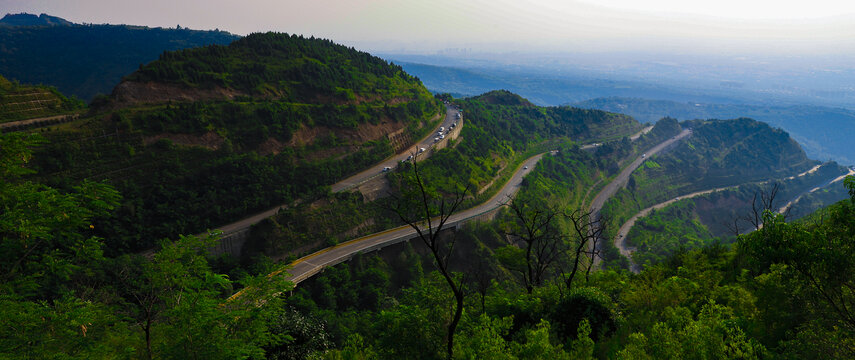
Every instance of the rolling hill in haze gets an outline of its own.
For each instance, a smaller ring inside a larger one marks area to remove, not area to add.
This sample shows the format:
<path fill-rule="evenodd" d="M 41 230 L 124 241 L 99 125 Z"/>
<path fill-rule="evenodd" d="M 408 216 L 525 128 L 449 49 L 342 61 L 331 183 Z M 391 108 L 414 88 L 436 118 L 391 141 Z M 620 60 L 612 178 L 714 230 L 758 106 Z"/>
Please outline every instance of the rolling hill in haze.
<path fill-rule="evenodd" d="M 798 98 L 793 95 L 787 98 L 779 98 L 772 89 L 753 91 L 735 87 L 726 81 L 719 86 L 695 84 L 700 80 L 687 78 L 683 81 L 657 82 L 654 70 L 648 69 L 646 75 L 620 77 L 601 69 L 574 68 L 574 63 L 566 64 L 563 68 L 553 64 L 520 66 L 502 65 L 498 62 L 443 59 L 439 57 L 412 57 L 387 55 L 387 58 L 416 61 L 429 60 L 441 65 L 431 65 L 405 61 L 401 63 L 405 70 L 418 76 L 432 92 L 450 92 L 458 96 L 471 96 L 498 88 L 511 90 L 539 105 L 558 105 L 563 104 L 622 113 L 632 116 L 643 122 L 654 122 L 664 117 L 672 117 L 682 120 L 705 119 L 727 119 L 743 117 L 753 118 L 784 129 L 800 142 L 809 156 L 824 160 L 833 160 L 846 164 L 855 164 L 855 153 L 850 145 L 850 134 L 855 133 L 855 112 L 844 107 L 828 106 L 825 101 L 812 104 L 809 97 Z M 631 67 L 622 67 L 624 72 L 631 72 Z"/>
<path fill-rule="evenodd" d="M 632 98 L 609 97 L 593 99 L 572 104 L 576 106 L 624 113 L 644 122 L 652 122 L 664 117 L 672 117 L 682 120 L 705 119 L 727 119 L 737 117 L 748 117 L 782 128 L 791 134 L 802 146 L 811 158 L 826 160 L 834 160 L 844 164 L 855 164 L 855 149 L 851 146 L 852 136 L 855 132 L 855 111 L 839 108 L 805 105 L 774 106 L 736 104 L 723 104 L 692 102 L 681 102 Z"/>
<path fill-rule="evenodd" d="M 16 27 L 17 26 L 72 26 L 74 24 L 64 19 L 57 17 L 48 15 L 43 13 L 37 16 L 33 14 L 22 13 L 18 14 L 6 14 L 0 21 L 0 26 Z"/>
<path fill-rule="evenodd" d="M 402 61 L 397 57 L 389 55 L 385 58 L 393 59 L 407 71 L 419 77 L 431 91 L 452 93 L 461 96 L 472 96 L 496 89 L 506 89 L 525 97 L 536 104 L 544 106 L 553 106 L 607 96 L 638 96 L 645 93 L 650 97 L 669 99 L 677 101 L 691 101 L 701 99 L 708 102 L 735 103 L 740 101 L 739 95 L 703 91 L 688 85 L 669 86 L 630 78 L 615 78 L 573 69 L 566 72 L 547 71 L 543 69 L 533 70 L 525 67 L 501 66 L 493 64 L 464 66 L 458 65 L 441 66 Z"/>
<path fill-rule="evenodd" d="M 137 69 L 141 65 L 154 60 L 165 51 L 216 44 L 228 44 L 239 37 L 223 31 L 201 31 L 185 29 L 150 28 L 142 26 L 118 25 L 73 24 L 56 17 L 19 14 L 6 16 L 0 24 L 0 73 L 9 79 L 29 84 L 41 84 L 53 86 L 68 96 L 75 96 L 88 102 L 97 94 L 108 94 L 121 78 Z M 48 24 L 61 26 L 43 26 Z"/>

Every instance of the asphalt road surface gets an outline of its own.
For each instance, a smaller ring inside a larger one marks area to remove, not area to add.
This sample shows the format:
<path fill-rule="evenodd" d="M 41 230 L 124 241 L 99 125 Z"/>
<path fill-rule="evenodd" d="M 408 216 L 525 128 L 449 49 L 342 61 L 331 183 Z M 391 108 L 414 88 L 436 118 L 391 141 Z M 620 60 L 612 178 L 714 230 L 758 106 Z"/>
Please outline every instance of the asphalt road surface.
<path fill-rule="evenodd" d="M 288 279 L 296 284 L 319 272 L 324 268 L 347 260 L 355 254 L 374 250 L 392 244 L 412 239 L 416 236 L 416 231 L 408 225 L 395 228 L 356 239 L 322 250 L 304 257 L 293 262 L 290 266 Z M 484 214 L 501 206 L 503 202 L 514 196 L 520 188 L 523 177 L 531 171 L 544 154 L 539 154 L 524 161 L 516 170 L 511 178 L 495 196 L 480 205 L 460 212 L 451 216 L 444 228 L 451 228 L 461 223 Z"/>
<path fill-rule="evenodd" d="M 613 241 L 621 254 L 630 259 L 631 269 L 635 274 L 641 271 L 641 266 L 633 262 L 631 256 L 635 249 L 634 247 L 629 247 L 626 243 L 627 235 L 639 218 L 646 216 L 653 210 L 661 209 L 677 201 L 697 197 L 711 193 L 738 187 L 740 185 L 735 185 L 705 190 L 679 196 L 661 203 L 651 206 L 642 210 L 633 216 L 622 225 Z M 833 179 L 819 186 L 807 190 L 801 193 L 779 210 L 779 213 L 783 213 L 793 204 L 806 194 L 816 191 L 842 179 L 847 175 L 851 174 L 855 174 L 855 170 L 850 169 L 849 173 Z M 816 172 L 823 164 L 819 164 L 810 169 L 799 174 L 784 178 L 784 180 L 790 180 Z M 770 182 L 770 180 L 763 183 Z"/>
<path fill-rule="evenodd" d="M 401 226 L 395 228 L 356 239 L 328 248 L 319 251 L 299 259 L 290 264 L 287 279 L 296 284 L 320 272 L 323 268 L 337 264 L 347 260 L 357 253 L 368 252 L 396 243 L 411 239 L 416 236 L 416 232 L 411 226 Z M 489 200 L 480 205 L 453 215 L 448 221 L 446 226 L 451 227 L 500 207 L 506 201 L 514 196 L 521 186 L 522 178 L 531 171 L 544 154 L 539 154 L 524 161 L 500 191 Z M 594 203 L 599 205 L 596 209 L 597 213 L 608 197 L 613 195 L 619 187 L 625 185 L 630 173 L 646 159 L 639 158 L 631 164 L 595 198 Z M 652 155 L 675 142 L 691 134 L 691 130 L 685 130 L 678 135 L 650 149 L 646 154 Z M 645 128 L 633 137 L 637 138 L 651 128 Z"/>
<path fill-rule="evenodd" d="M 436 137 L 439 127 L 443 127 L 447 131 L 452 123 L 459 122 L 456 118 L 459 111 L 446 105 L 446 116 L 442 123 L 431 133 L 416 144 L 404 151 L 375 165 L 370 168 L 336 183 L 331 186 L 331 192 L 338 192 L 352 188 L 382 174 L 384 167 L 388 167 L 392 169 L 396 168 L 398 164 L 412 154 L 416 154 L 419 148 L 429 149 L 434 143 L 434 137 Z"/>
<path fill-rule="evenodd" d="M 651 131 L 654 127 L 653 125 L 649 125 L 637 133 L 631 136 L 630 135 L 630 140 L 633 141 L 637 139 L 642 135 L 647 133 Z"/>
<path fill-rule="evenodd" d="M 639 218 L 646 216 L 653 210 L 657 210 L 665 207 L 675 202 L 683 199 L 687 199 L 707 194 L 732 188 L 735 186 L 725 187 L 701 191 L 685 195 L 676 197 L 667 201 L 645 208 L 625 222 L 620 228 L 614 240 L 615 247 L 617 247 L 621 254 L 629 259 L 631 265 L 630 270 L 635 273 L 639 273 L 641 271 L 641 267 L 633 261 L 631 256 L 635 249 L 634 247 L 629 247 L 626 243 L 627 236 L 629 232 Z"/>
<path fill-rule="evenodd" d="M 619 189 L 624 187 L 627 183 L 630 175 L 636 169 L 651 156 L 659 152 L 668 146 L 690 135 L 692 131 L 688 129 L 684 129 L 681 133 L 657 145 L 650 149 L 627 166 L 623 170 L 613 181 L 608 184 L 596 195 L 591 204 L 591 210 L 593 210 L 595 215 L 599 215 L 599 212 L 606 201 L 614 195 Z"/>
<path fill-rule="evenodd" d="M 446 116 L 442 123 L 432 132 L 418 143 L 409 149 L 379 163 L 366 170 L 336 183 L 331 186 L 332 192 L 340 192 L 351 188 L 356 185 L 360 184 L 382 173 L 382 169 L 387 166 L 394 168 L 399 161 L 406 159 L 413 150 L 417 150 L 420 147 L 428 148 L 433 142 L 433 140 L 440 126 L 448 129 L 450 124 L 457 122 L 456 115 L 458 111 L 452 107 L 446 106 Z M 233 233 L 247 228 L 265 219 L 275 215 L 284 204 L 217 228 L 225 234 Z"/>
<path fill-rule="evenodd" d="M 621 172 L 617 177 L 603 188 L 595 197 L 592 201 L 590 209 L 592 212 L 592 217 L 595 219 L 599 218 L 602 207 L 606 201 L 610 198 L 620 189 L 624 187 L 627 183 L 630 175 L 636 169 L 651 156 L 659 152 L 674 143 L 690 135 L 692 131 L 689 129 L 684 129 L 681 133 L 657 145 L 650 149 L 627 166 Z M 599 264 L 600 259 L 596 257 L 595 265 Z"/>
<path fill-rule="evenodd" d="M 653 129 L 652 125 L 646 127 L 634 134 L 629 137 L 630 140 L 633 141 L 639 138 L 640 136 L 649 132 Z M 589 144 L 581 146 L 580 149 L 585 150 L 592 149 L 603 145 L 603 143 L 591 143 L 593 144 Z"/>
<path fill-rule="evenodd" d="M 830 180 L 823 184 L 805 191 L 795 197 L 777 211 L 782 214 L 788 210 L 791 206 L 800 200 L 803 196 L 829 186 L 834 183 L 844 180 L 849 175 L 855 176 L 855 169 L 850 168 L 847 174 L 844 174 L 840 176 Z"/>

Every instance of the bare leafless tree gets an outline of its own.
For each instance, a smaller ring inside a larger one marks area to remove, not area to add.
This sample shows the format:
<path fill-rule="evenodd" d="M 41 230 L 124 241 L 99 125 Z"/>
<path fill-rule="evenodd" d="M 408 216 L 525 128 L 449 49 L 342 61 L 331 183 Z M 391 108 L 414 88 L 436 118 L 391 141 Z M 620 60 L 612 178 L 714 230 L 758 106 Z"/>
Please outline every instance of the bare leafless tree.
<path fill-rule="evenodd" d="M 764 213 L 768 210 L 774 212 L 777 210 L 776 205 L 776 198 L 780 189 L 780 184 L 776 182 L 769 188 L 763 188 L 752 197 L 751 209 L 749 214 L 745 216 L 745 219 L 757 230 L 762 227 Z"/>
<path fill-rule="evenodd" d="M 452 359 L 455 332 L 461 318 L 463 310 L 465 293 L 463 287 L 463 279 L 456 279 L 450 269 L 450 260 L 454 250 L 455 240 L 455 235 L 439 236 L 450 218 L 459 208 L 469 190 L 468 186 L 463 190 L 447 196 L 432 192 L 427 188 L 419 171 L 417 157 L 413 155 L 411 185 L 416 188 L 408 190 L 406 186 L 402 186 L 403 195 L 393 197 L 396 199 L 393 210 L 401 220 L 415 230 L 419 238 L 429 250 L 440 273 L 448 285 L 455 299 L 455 303 L 451 320 L 448 325 L 446 354 L 448 359 Z"/>
<path fill-rule="evenodd" d="M 524 284 L 528 293 L 532 293 L 534 287 L 542 285 L 548 270 L 557 260 L 562 251 L 564 238 L 557 226 L 556 221 L 561 213 L 554 206 L 544 205 L 533 205 L 531 202 L 519 199 L 511 201 L 509 197 L 503 204 L 509 208 L 514 216 L 514 221 L 509 229 L 506 229 L 506 234 L 521 241 L 524 246 L 526 268 L 522 271 Z"/>
<path fill-rule="evenodd" d="M 586 282 L 588 282 L 591 271 L 594 267 L 596 263 L 596 258 L 600 257 L 600 249 L 598 245 L 601 236 L 605 231 L 607 222 L 601 216 L 596 220 L 596 224 L 593 230 L 594 234 L 590 237 L 591 244 L 587 252 L 590 257 L 590 261 L 587 268 L 585 276 Z"/>
<path fill-rule="evenodd" d="M 565 215 L 571 222 L 574 232 L 574 237 L 576 241 L 575 246 L 571 254 L 572 268 L 570 274 L 565 280 L 567 288 L 570 288 L 575 277 L 580 267 L 580 262 L 589 255 L 588 252 L 591 252 L 591 264 L 589 264 L 588 273 L 593 265 L 594 259 L 598 252 L 594 246 L 596 241 L 601 237 L 604 230 L 603 222 L 599 218 L 595 218 L 595 214 L 593 210 L 584 211 L 577 209 Z"/>
<path fill-rule="evenodd" d="M 780 190 L 780 183 L 776 182 L 770 186 L 765 187 L 754 193 L 751 203 L 751 207 L 747 214 L 741 216 L 737 215 L 732 218 L 732 221 L 725 224 L 728 228 L 735 236 L 739 236 L 743 229 L 740 229 L 740 223 L 746 223 L 753 227 L 752 231 L 760 229 L 763 225 L 764 214 L 766 211 L 775 212 L 779 211 L 778 197 Z M 789 214 L 790 208 L 788 207 L 782 215 L 786 218 Z"/>
<path fill-rule="evenodd" d="M 725 221 L 724 220 L 723 225 L 728 228 L 729 231 L 733 233 L 735 237 L 740 235 L 741 231 L 740 227 L 740 223 L 742 219 L 740 216 L 734 216 L 729 220 L 731 221 Z"/>

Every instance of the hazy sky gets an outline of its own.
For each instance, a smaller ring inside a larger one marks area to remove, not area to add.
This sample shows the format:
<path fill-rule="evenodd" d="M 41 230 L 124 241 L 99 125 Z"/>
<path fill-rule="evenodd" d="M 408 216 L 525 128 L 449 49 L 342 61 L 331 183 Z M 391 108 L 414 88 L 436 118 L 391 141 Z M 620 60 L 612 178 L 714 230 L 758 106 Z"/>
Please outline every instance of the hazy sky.
<path fill-rule="evenodd" d="M 233 0 L 0 0 L 0 12 L 11 13 L 23 12 L 52 14 L 75 22 L 114 23 L 171 27 L 178 25 L 198 29 L 219 29 L 241 34 L 262 31 L 278 31 L 319 36 L 372 51 L 429 53 L 449 48 L 467 48 L 476 51 L 514 51 L 589 52 L 620 50 L 650 50 L 696 52 L 726 52 L 821 53 L 854 52 L 855 42 L 855 2 L 835 0 L 560 0 L 547 1 L 491 0 Z"/>

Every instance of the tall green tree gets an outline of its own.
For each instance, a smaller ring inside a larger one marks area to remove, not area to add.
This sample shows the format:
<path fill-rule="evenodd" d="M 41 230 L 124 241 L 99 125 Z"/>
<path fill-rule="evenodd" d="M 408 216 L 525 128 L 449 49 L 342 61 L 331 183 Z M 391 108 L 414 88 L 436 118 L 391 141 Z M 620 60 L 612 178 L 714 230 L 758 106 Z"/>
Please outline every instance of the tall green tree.
<path fill-rule="evenodd" d="M 96 301 L 102 295 L 92 286 L 98 282 L 97 277 L 103 258 L 101 239 L 91 235 L 96 219 L 105 215 L 116 206 L 119 197 L 116 191 L 106 184 L 85 181 L 68 193 L 23 179 L 25 175 L 32 173 L 26 166 L 32 157 L 31 148 L 44 142 L 39 136 L 20 133 L 0 134 L 0 238 L 0 323 L 6 324 L 0 327 L 0 358 L 50 358 L 58 356 L 70 356 L 94 358 L 123 353 L 121 335 L 126 333 L 122 318 L 113 313 L 109 306 Z"/>
<path fill-rule="evenodd" d="M 63 192 L 47 186 L 22 179 L 22 176 L 33 172 L 25 166 L 32 157 L 31 148 L 43 142 L 42 138 L 34 135 L 11 133 L 0 135 L 0 194 L 0 275 L 3 279 L 0 292 L 28 297 L 54 298 L 65 292 L 74 290 L 74 286 L 93 274 L 93 270 L 103 258 L 101 239 L 93 235 L 94 222 L 97 218 L 106 216 L 118 203 L 119 195 L 114 189 L 103 183 L 84 181 L 70 192 Z"/>

